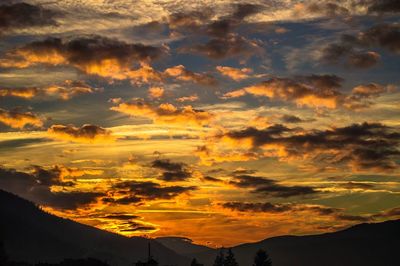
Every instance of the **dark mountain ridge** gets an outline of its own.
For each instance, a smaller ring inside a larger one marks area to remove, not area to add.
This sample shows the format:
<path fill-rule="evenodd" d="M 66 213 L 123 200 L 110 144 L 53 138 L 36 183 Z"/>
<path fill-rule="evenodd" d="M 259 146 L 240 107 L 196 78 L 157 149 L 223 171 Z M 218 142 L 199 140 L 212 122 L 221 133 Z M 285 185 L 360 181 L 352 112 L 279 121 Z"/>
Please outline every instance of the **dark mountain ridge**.
<path fill-rule="evenodd" d="M 153 255 L 162 265 L 189 265 L 191 257 L 196 259 L 207 266 L 211 266 L 219 250 L 194 244 L 188 238 L 174 237 L 164 237 L 153 240 L 139 237 L 128 238 L 120 235 L 104 231 L 66 219 L 46 213 L 32 203 L 10 193 L 0 190 L 0 241 L 4 242 L 7 254 L 11 259 L 19 261 L 36 262 L 42 261 L 51 262 L 58 262 L 65 258 L 83 258 L 92 257 L 107 261 L 110 265 L 121 266 L 130 265 L 134 262 L 146 259 L 148 243 L 150 243 Z M 400 256 L 398 252 L 400 244 L 400 219 L 378 223 L 367 223 L 356 225 L 341 231 L 316 235 L 298 236 L 282 236 L 270 238 L 258 242 L 239 245 L 231 248 L 240 266 L 252 265 L 255 253 L 260 249 L 265 249 L 270 255 L 275 266 L 400 266 Z"/>
<path fill-rule="evenodd" d="M 232 248 L 239 265 L 252 265 L 253 259 L 257 250 L 262 249 L 267 250 L 272 259 L 274 266 L 367 266 L 396 266 L 400 265 L 400 257 L 399 253 L 400 241 L 400 220 L 393 220 L 379 223 L 367 223 L 356 225 L 341 231 L 316 235 L 298 236 L 282 236 L 270 238 L 254 243 L 241 244 Z M 213 250 L 211 251 L 194 254 L 201 262 L 208 266 L 212 265 L 215 257 L 220 250 Z"/>
<path fill-rule="evenodd" d="M 58 262 L 65 258 L 79 258 L 94 257 L 108 262 L 112 265 L 130 265 L 134 262 L 147 259 L 148 243 L 151 244 L 152 255 L 162 264 L 186 265 L 191 262 L 184 257 L 177 254 L 156 241 L 140 237 L 134 237 L 130 238 L 78 223 L 71 220 L 61 218 L 50 214 L 43 211 L 33 203 L 7 192 L 0 190 L 0 241 L 4 242 L 5 248 L 8 256 L 13 260 L 30 262 L 34 263 L 39 262 Z"/>

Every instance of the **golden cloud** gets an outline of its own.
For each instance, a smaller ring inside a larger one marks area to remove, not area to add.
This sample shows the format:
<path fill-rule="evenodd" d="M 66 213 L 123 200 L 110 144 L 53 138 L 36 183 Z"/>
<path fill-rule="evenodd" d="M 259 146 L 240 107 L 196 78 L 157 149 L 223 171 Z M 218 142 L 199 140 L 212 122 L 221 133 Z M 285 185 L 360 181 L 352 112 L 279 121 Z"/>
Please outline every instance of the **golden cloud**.
<path fill-rule="evenodd" d="M 31 99 L 35 97 L 44 97 L 46 96 L 59 98 L 63 100 L 68 100 L 75 96 L 93 93 L 100 90 L 96 88 L 93 88 L 83 81 L 75 81 L 67 80 L 60 84 L 56 84 L 41 88 L 32 87 L 30 88 L 6 88 L 0 89 L 0 97 L 4 97 L 9 96 L 23 98 L 27 99 Z"/>
<path fill-rule="evenodd" d="M 239 69 L 231 67 L 225 66 L 217 66 L 216 68 L 221 74 L 230 78 L 236 81 L 238 81 L 249 78 L 249 74 L 250 74 L 253 72 L 251 68 L 245 68 Z"/>
<path fill-rule="evenodd" d="M 159 87 L 151 87 L 150 89 L 149 87 L 148 93 L 149 97 L 153 99 L 156 99 L 161 98 L 164 94 L 165 90 L 163 88 Z"/>
<path fill-rule="evenodd" d="M 3 109 L 0 108 L 0 122 L 4 124 L 13 128 L 21 129 L 25 127 L 26 125 L 30 125 L 34 127 L 42 127 L 43 125 L 43 121 L 38 117 L 34 114 L 30 112 L 22 112 L 14 110 L 11 111 Z"/>
<path fill-rule="evenodd" d="M 107 143 L 115 141 L 115 137 L 112 136 L 112 132 L 104 128 L 94 125 L 86 124 L 81 127 L 76 127 L 72 125 L 53 125 L 49 128 L 47 132 L 49 137 L 51 138 L 68 141 L 84 143 Z"/>
<path fill-rule="evenodd" d="M 68 40 L 64 40 L 57 38 L 51 38 L 41 41 L 34 42 L 18 48 L 7 53 L 5 58 L 0 59 L 0 67 L 7 67 L 25 68 L 31 66 L 41 64 L 54 65 L 69 65 L 77 68 L 87 74 L 96 75 L 116 79 L 125 79 L 130 77 L 134 79 L 148 79 L 153 78 L 158 75 L 153 73 L 151 68 L 146 67 L 150 61 L 157 58 L 164 53 L 165 48 L 160 48 L 138 44 L 130 44 L 120 41 L 98 36 L 89 36 Z M 137 70 L 131 68 L 133 64 L 145 65 Z M 145 77 L 141 76 L 146 73 Z"/>
<path fill-rule="evenodd" d="M 167 103 L 160 104 L 159 106 L 153 106 L 141 100 L 137 100 L 136 102 L 126 103 L 121 103 L 116 106 L 111 108 L 111 110 L 127 114 L 131 116 L 136 116 L 150 118 L 154 123 L 170 124 L 168 123 L 181 124 L 185 125 L 189 124 L 197 126 L 204 126 L 209 125 L 214 116 L 210 113 L 206 111 L 198 110 L 194 109 L 192 106 L 188 105 L 181 108 L 175 107 L 174 105 Z"/>
<path fill-rule="evenodd" d="M 187 70 L 183 65 L 179 65 L 169 68 L 167 68 L 164 72 L 165 75 L 169 77 L 173 77 L 179 80 L 184 81 L 188 81 L 196 83 L 203 85 L 212 86 L 217 84 L 217 80 L 212 76 L 204 73 L 197 73 Z"/>
<path fill-rule="evenodd" d="M 272 78 L 264 82 L 237 90 L 224 94 L 224 98 L 234 98 L 243 96 L 247 94 L 258 96 L 263 96 L 272 99 L 295 102 L 298 106 L 320 107 L 324 107 L 332 109 L 336 108 L 341 98 L 341 93 L 337 89 L 340 85 L 340 77 L 325 75 L 321 76 L 311 75 L 313 76 L 304 77 L 298 81 L 285 78 Z"/>

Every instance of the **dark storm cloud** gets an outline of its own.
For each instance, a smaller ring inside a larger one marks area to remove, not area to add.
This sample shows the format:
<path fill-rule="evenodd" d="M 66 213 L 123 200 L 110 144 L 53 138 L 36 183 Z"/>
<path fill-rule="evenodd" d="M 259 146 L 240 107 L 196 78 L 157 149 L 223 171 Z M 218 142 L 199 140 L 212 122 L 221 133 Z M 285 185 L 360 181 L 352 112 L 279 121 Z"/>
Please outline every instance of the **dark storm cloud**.
<path fill-rule="evenodd" d="M 94 202 L 103 195 L 102 193 L 92 192 L 52 192 L 50 187 L 54 185 L 63 186 L 73 186 L 73 182 L 65 182 L 61 180 L 60 173 L 58 168 L 49 169 L 44 169 L 36 165 L 31 173 L 20 172 L 14 169 L 0 168 L 0 188 L 7 191 L 14 193 L 22 197 L 30 200 L 38 204 L 55 208 L 66 209 L 75 209 Z"/>
<path fill-rule="evenodd" d="M 152 162 L 151 166 L 158 169 L 163 170 L 162 176 L 161 179 L 165 181 L 183 181 L 191 177 L 191 173 L 187 170 L 187 166 L 183 163 L 174 163 L 167 159 L 157 159 Z"/>
<path fill-rule="evenodd" d="M 118 197 L 113 198 L 109 197 L 102 200 L 105 202 L 109 202 L 123 204 L 132 204 L 141 205 L 144 201 L 149 200 L 154 200 L 163 199 L 167 200 L 172 199 L 179 195 L 188 193 L 198 188 L 194 186 L 183 187 L 185 186 L 163 186 L 157 183 L 149 181 L 144 182 L 136 181 L 124 181 L 126 182 L 121 182 L 114 185 L 113 188 L 117 190 L 118 194 L 122 197 L 116 198 Z"/>
<path fill-rule="evenodd" d="M 242 188 L 250 188 L 252 193 L 262 194 L 268 196 L 286 198 L 296 196 L 305 196 L 312 195 L 318 193 L 318 191 L 311 187 L 303 186 L 288 186 L 282 185 L 273 180 L 257 176 L 245 175 L 240 175 L 234 177 L 229 183 L 235 186 Z"/>
<path fill-rule="evenodd" d="M 285 152 L 278 156 L 301 158 L 306 155 L 316 161 L 334 164 L 348 163 L 350 167 L 360 170 L 365 169 L 373 169 L 381 171 L 386 171 L 395 169 L 399 166 L 397 162 L 400 157 L 399 145 L 400 143 L 400 132 L 394 128 L 378 123 L 369 123 L 365 122 L 361 124 L 354 124 L 344 127 L 339 127 L 327 130 L 294 131 L 282 125 L 275 125 L 262 130 L 254 128 L 247 128 L 243 130 L 227 132 L 224 136 L 234 140 L 251 139 L 254 150 L 272 145 L 280 147 Z"/>
<path fill-rule="evenodd" d="M 21 29 L 29 27 L 37 26 L 41 26 L 56 25 L 55 17 L 59 14 L 54 11 L 50 10 L 37 6 L 26 3 L 17 3 L 13 4 L 0 5 L 0 35 L 4 32 L 17 29 Z"/>

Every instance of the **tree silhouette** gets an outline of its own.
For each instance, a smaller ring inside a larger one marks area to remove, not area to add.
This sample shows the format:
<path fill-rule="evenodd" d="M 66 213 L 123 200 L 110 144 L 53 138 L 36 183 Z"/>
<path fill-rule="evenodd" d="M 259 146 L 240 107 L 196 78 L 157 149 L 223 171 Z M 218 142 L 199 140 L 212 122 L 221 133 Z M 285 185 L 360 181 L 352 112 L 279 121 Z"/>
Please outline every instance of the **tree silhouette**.
<path fill-rule="evenodd" d="M 196 258 L 193 258 L 192 262 L 191 260 L 191 266 L 203 266 L 203 264 L 198 263 L 197 259 Z"/>
<path fill-rule="evenodd" d="M 227 266 L 238 266 L 238 264 L 231 249 L 228 249 L 228 253 L 224 260 L 224 264 L 222 265 Z"/>
<path fill-rule="evenodd" d="M 253 266 L 272 266 L 272 262 L 267 252 L 262 249 L 261 249 L 259 250 L 258 250 L 254 258 L 254 261 Z"/>
<path fill-rule="evenodd" d="M 0 242 L 0 265 L 6 265 L 8 261 L 8 259 L 5 249 L 4 244 L 1 240 Z"/>
<path fill-rule="evenodd" d="M 222 248 L 217 256 L 216 256 L 213 266 L 224 266 L 224 254 Z"/>

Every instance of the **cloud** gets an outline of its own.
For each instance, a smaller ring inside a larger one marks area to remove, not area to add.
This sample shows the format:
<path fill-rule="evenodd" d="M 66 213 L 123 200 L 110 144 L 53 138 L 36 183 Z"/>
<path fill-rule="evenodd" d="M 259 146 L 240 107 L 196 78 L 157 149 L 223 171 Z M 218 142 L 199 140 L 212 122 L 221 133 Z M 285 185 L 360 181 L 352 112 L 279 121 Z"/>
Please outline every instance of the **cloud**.
<path fill-rule="evenodd" d="M 256 96 L 262 96 L 274 100 L 293 102 L 300 106 L 306 106 L 316 108 L 324 107 L 331 109 L 335 109 L 340 107 L 355 110 L 370 107 L 373 103 L 374 99 L 384 93 L 394 91 L 394 85 L 383 86 L 375 83 L 357 85 L 347 96 L 339 90 L 342 85 L 343 79 L 334 75 L 311 75 L 309 76 L 300 76 L 293 78 L 285 78 L 273 77 L 268 80 L 261 83 L 225 93 L 222 98 L 225 99 L 241 97 L 248 94 Z"/>
<path fill-rule="evenodd" d="M 240 69 L 235 68 L 226 66 L 217 66 L 216 68 L 221 74 L 230 78 L 236 81 L 240 81 L 244 79 L 251 77 L 248 75 L 252 73 L 252 69 L 248 68 L 244 68 Z"/>
<path fill-rule="evenodd" d="M 153 99 L 158 99 L 162 97 L 163 97 L 163 96 L 165 92 L 164 88 L 158 87 L 150 87 L 148 91 L 149 97 Z"/>
<path fill-rule="evenodd" d="M 317 107 L 336 108 L 342 94 L 337 90 L 341 85 L 342 79 L 334 75 L 312 75 L 308 76 L 298 77 L 297 79 L 279 78 L 274 77 L 261 83 L 224 94 L 224 98 L 234 98 L 249 94 L 256 96 L 263 96 L 272 99 L 295 102 L 297 105 L 301 106 L 305 105 L 311 107 Z"/>
<path fill-rule="evenodd" d="M 34 114 L 30 112 L 23 112 L 16 110 L 11 110 L 11 111 L 3 109 L 0 108 L 0 122 L 12 128 L 21 129 L 22 129 L 28 125 L 30 125 L 33 127 L 42 127 L 43 125 L 43 121 L 39 117 Z"/>
<path fill-rule="evenodd" d="M 343 63 L 352 66 L 362 68 L 368 68 L 373 66 L 378 63 L 380 56 L 377 52 L 360 50 L 361 49 L 377 47 L 378 48 L 384 48 L 391 52 L 398 54 L 400 53 L 400 26 L 396 23 L 381 23 L 383 24 L 378 24 L 356 34 L 342 34 L 340 42 L 330 44 L 324 48 L 323 48 L 320 59 L 325 62 L 329 63 L 338 64 Z"/>
<path fill-rule="evenodd" d="M 47 131 L 47 135 L 51 138 L 63 140 L 68 141 L 86 143 L 98 143 L 111 142 L 116 139 L 112 136 L 112 132 L 104 128 L 98 126 L 96 125 L 86 124 L 80 127 L 76 127 L 72 125 L 52 125 Z"/>
<path fill-rule="evenodd" d="M 244 4 L 240 3 L 240 4 L 231 5 L 232 12 L 227 15 L 221 16 L 213 20 L 216 15 L 214 10 L 210 8 L 205 8 L 200 11 L 193 11 L 185 13 L 183 12 L 173 13 L 168 19 L 169 27 L 174 30 L 182 31 L 188 31 L 205 34 L 213 37 L 222 38 L 226 37 L 229 34 L 236 28 L 248 17 L 262 11 L 263 7 L 259 5 L 251 4 Z"/>
<path fill-rule="evenodd" d="M 297 9 L 294 11 L 298 14 L 295 15 L 299 15 L 299 13 L 303 13 L 308 14 L 308 13 L 331 17 L 346 16 L 350 15 L 350 10 L 344 6 L 337 3 L 329 2 L 313 2 L 315 3 L 310 3 L 306 5 L 301 4 L 297 5 Z"/>
<path fill-rule="evenodd" d="M 166 200 L 172 199 L 182 194 L 185 194 L 197 189 L 196 187 L 192 186 L 187 187 L 181 186 L 163 186 L 157 183 L 149 181 L 144 182 L 134 181 L 125 181 L 113 185 L 113 188 L 118 190 L 119 194 L 118 197 L 109 198 L 105 198 L 104 201 L 107 202 L 122 204 L 130 204 L 141 205 L 143 201 L 152 200 L 157 200 L 161 199 Z"/>
<path fill-rule="evenodd" d="M 380 59 L 380 55 L 378 53 L 371 51 L 363 52 L 357 51 L 350 47 L 351 46 L 336 44 L 331 44 L 322 50 L 322 55 L 320 59 L 325 62 L 332 64 L 338 64 L 343 63 L 348 66 L 359 68 L 369 68 L 374 66 L 378 63 Z"/>
<path fill-rule="evenodd" d="M 241 130 L 228 132 L 217 138 L 224 140 L 233 145 L 245 143 L 253 149 L 261 149 L 262 156 L 275 157 L 286 160 L 309 160 L 330 165 L 337 165 L 346 164 L 355 171 L 369 170 L 380 171 L 390 171 L 395 169 L 399 166 L 397 162 L 400 156 L 399 146 L 400 142 L 400 133 L 394 128 L 378 123 L 369 123 L 365 122 L 361 124 L 356 124 L 324 130 L 311 130 L 291 129 L 281 125 L 274 125 L 261 130 L 253 128 L 248 128 Z"/>
<path fill-rule="evenodd" d="M 335 208 L 318 205 L 296 204 L 291 203 L 283 204 L 275 204 L 268 202 L 261 203 L 239 202 L 226 202 L 221 204 L 222 207 L 233 211 L 244 212 L 249 212 L 264 213 L 273 214 L 286 213 L 290 214 L 293 213 L 306 212 L 311 213 L 314 215 L 326 216 L 330 216 L 336 220 L 347 221 L 352 221 L 363 222 L 370 221 L 372 217 L 357 215 L 352 215 L 344 214 L 342 209 Z"/>
<path fill-rule="evenodd" d="M 91 94 L 100 90 L 96 88 L 93 88 L 84 81 L 75 81 L 67 80 L 60 84 L 56 84 L 45 87 L 39 88 L 35 87 L 17 88 L 0 88 L 0 97 L 17 97 L 27 99 L 31 99 L 37 97 L 54 97 L 59 98 L 63 100 L 68 100 L 74 97 L 81 95 L 87 94 Z"/>
<path fill-rule="evenodd" d="M 391 13 L 400 12 L 400 3 L 396 0 L 371 0 L 368 9 L 369 12 L 372 13 L 376 12 L 381 13 Z"/>
<path fill-rule="evenodd" d="M 193 95 L 180 97 L 175 100 L 178 102 L 193 102 L 198 100 L 199 98 L 197 94 L 195 94 Z"/>
<path fill-rule="evenodd" d="M 50 189 L 53 185 L 60 186 L 73 186 L 72 182 L 64 182 L 60 177 L 59 172 L 56 168 L 47 170 L 38 166 L 34 166 L 33 171 L 30 173 L 21 172 L 14 169 L 0 168 L 0 188 L 13 193 L 30 200 L 38 204 L 60 209 L 74 209 L 88 205 L 98 201 L 96 200 L 104 194 L 96 192 L 72 191 L 68 192 L 62 191 L 58 192 L 54 192 Z"/>
<path fill-rule="evenodd" d="M 242 212 L 257 212 L 276 213 L 285 212 L 291 210 L 291 209 L 290 205 L 285 205 L 273 204 L 268 202 L 264 203 L 258 203 L 236 202 L 227 202 L 222 204 L 222 207 L 228 209 L 237 211 Z"/>
<path fill-rule="evenodd" d="M 286 114 L 284 115 L 280 118 L 283 122 L 288 123 L 301 123 L 306 121 L 297 116 L 293 115 L 288 115 Z"/>
<path fill-rule="evenodd" d="M 391 85 L 385 86 L 375 83 L 365 84 L 359 85 L 353 88 L 352 92 L 345 98 L 343 103 L 346 108 L 355 110 L 362 109 L 366 108 L 374 104 L 373 99 L 380 96 L 384 93 L 394 91 L 395 87 Z"/>
<path fill-rule="evenodd" d="M 184 81 L 188 81 L 199 84 L 209 86 L 214 86 L 218 83 L 216 79 L 212 76 L 207 74 L 201 73 L 195 73 L 186 69 L 183 65 L 178 65 L 173 67 L 167 68 L 164 72 L 164 74 L 168 77 L 173 77 L 179 80 Z"/>
<path fill-rule="evenodd" d="M 138 101 L 127 103 L 121 103 L 116 106 L 111 108 L 111 110 L 127 114 L 132 116 L 145 117 L 150 119 L 157 123 L 167 124 L 171 123 L 180 124 L 189 124 L 197 126 L 204 126 L 209 125 L 214 115 L 206 111 L 198 110 L 189 105 L 179 108 L 171 104 L 167 103 L 160 104 L 159 106 L 153 106 L 148 103 L 141 100 L 136 100 Z"/>
<path fill-rule="evenodd" d="M 9 32 L 14 30 L 30 28 L 30 27 L 51 26 L 57 25 L 55 18 L 59 13 L 42 7 L 33 5 L 26 3 L 14 3 L 16 4 L 0 5 L 0 34 Z"/>
<path fill-rule="evenodd" d="M 399 217 L 400 215 L 400 207 L 396 207 L 391 209 L 383 211 L 380 213 L 371 216 L 374 218 L 392 218 Z"/>
<path fill-rule="evenodd" d="M 249 57 L 262 52 L 262 50 L 258 42 L 253 40 L 249 40 L 244 37 L 233 34 L 223 38 L 217 38 L 209 40 L 207 43 L 195 45 L 191 47 L 184 47 L 180 49 L 181 52 L 188 53 L 195 53 L 203 55 L 216 60 L 220 59 L 224 59 L 238 56 L 242 56 Z"/>
<path fill-rule="evenodd" d="M 174 163 L 167 159 L 158 159 L 153 161 L 151 165 L 153 168 L 157 168 L 164 171 L 163 172 L 161 178 L 162 180 L 167 181 L 182 181 L 186 180 L 191 177 L 191 173 L 188 170 L 186 165 L 182 163 Z"/>
<path fill-rule="evenodd" d="M 262 194 L 268 196 L 274 197 L 287 198 L 297 196 L 305 196 L 312 195 L 318 193 L 318 191 L 311 187 L 305 186 L 288 186 L 282 185 L 273 180 L 257 176 L 247 175 L 238 175 L 233 178 L 229 183 L 237 187 L 244 188 L 250 188 L 252 193 Z"/>
<path fill-rule="evenodd" d="M 109 214 L 102 217 L 101 218 L 109 219 L 124 220 L 128 220 L 140 218 L 140 216 L 128 214 L 120 213 L 112 213 L 114 214 Z"/>
<path fill-rule="evenodd" d="M 73 39 L 48 38 L 42 41 L 33 42 L 8 52 L 4 58 L 0 59 L 0 67 L 11 67 L 24 68 L 39 64 L 54 65 L 69 65 L 77 68 L 87 74 L 96 75 L 109 78 L 120 79 L 136 78 L 140 75 L 147 74 L 146 78 L 148 78 L 150 71 L 148 65 L 149 62 L 160 57 L 165 52 L 165 48 L 156 47 L 140 44 L 132 44 L 100 36 L 92 35 L 93 36 L 80 37 Z M 131 70 L 132 64 L 139 64 L 143 66 L 137 70 Z M 154 77 L 155 74 L 151 73 Z"/>
<path fill-rule="evenodd" d="M 122 228 L 119 229 L 120 232 L 124 232 L 141 233 L 147 233 L 157 231 L 157 228 L 153 226 L 147 225 L 143 225 L 145 224 L 134 221 L 130 221 L 121 225 Z"/>

